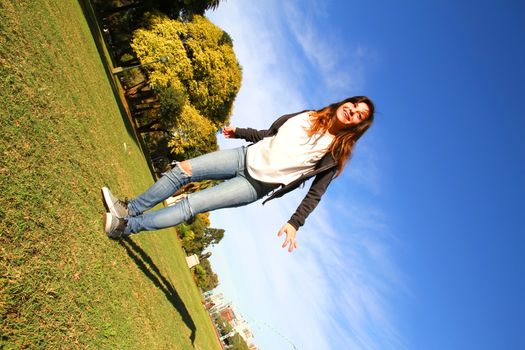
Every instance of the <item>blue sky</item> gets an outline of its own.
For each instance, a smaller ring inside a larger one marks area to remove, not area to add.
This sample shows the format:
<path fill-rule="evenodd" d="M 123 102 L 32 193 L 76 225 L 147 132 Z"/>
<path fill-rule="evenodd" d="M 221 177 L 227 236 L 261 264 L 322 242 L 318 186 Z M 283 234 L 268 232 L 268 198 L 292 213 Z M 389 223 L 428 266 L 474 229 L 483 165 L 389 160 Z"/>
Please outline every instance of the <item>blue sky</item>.
<path fill-rule="evenodd" d="M 351 95 L 368 95 L 377 103 L 376 123 L 358 144 L 354 157 L 342 176 L 333 182 L 323 200 L 298 233 L 298 249 L 291 254 L 280 248 L 279 229 L 289 218 L 306 192 L 305 188 L 262 206 L 260 202 L 241 208 L 212 212 L 212 225 L 226 229 L 226 237 L 213 251 L 212 264 L 221 282 L 220 288 L 252 325 L 257 345 L 266 350 L 289 349 L 291 342 L 301 349 L 518 349 L 525 341 L 525 289 L 524 182 L 525 146 L 522 135 L 525 128 L 524 96 L 525 88 L 525 4 L 519 1 L 372 1 L 368 2 L 295 0 L 250 2 L 227 0 L 207 16 L 232 36 L 235 50 L 243 69 L 243 81 L 231 121 L 233 125 L 265 128 L 278 116 L 308 108 L 318 108 Z M 230 148 L 244 143 L 219 138 L 221 147 Z"/>

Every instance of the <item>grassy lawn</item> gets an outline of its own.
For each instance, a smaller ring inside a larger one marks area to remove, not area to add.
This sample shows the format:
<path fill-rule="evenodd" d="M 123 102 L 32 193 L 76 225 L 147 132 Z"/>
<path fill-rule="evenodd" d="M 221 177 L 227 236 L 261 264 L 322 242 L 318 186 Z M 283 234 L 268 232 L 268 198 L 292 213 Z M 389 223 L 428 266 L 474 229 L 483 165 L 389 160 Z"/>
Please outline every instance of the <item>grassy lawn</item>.
<path fill-rule="evenodd" d="M 0 0 L 0 313 L 1 317 L 0 349 L 218 349 L 210 321 L 201 303 L 199 292 L 184 261 L 184 254 L 174 231 L 147 233 L 119 242 L 108 240 L 102 230 L 104 208 L 100 196 L 100 186 L 107 185 L 118 195 L 131 197 L 148 187 L 153 180 L 140 147 L 126 117 L 122 113 L 78 2 L 70 0 Z"/>

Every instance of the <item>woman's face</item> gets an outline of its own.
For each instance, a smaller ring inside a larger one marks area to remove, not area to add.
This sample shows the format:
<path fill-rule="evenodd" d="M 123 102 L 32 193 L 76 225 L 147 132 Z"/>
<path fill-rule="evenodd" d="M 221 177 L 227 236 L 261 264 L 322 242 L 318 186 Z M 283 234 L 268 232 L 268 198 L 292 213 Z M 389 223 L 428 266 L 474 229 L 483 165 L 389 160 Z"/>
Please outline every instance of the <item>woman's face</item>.
<path fill-rule="evenodd" d="M 338 121 L 342 124 L 347 125 L 355 125 L 359 124 L 369 116 L 369 109 L 368 105 L 364 102 L 360 102 L 356 104 L 350 102 L 346 102 L 339 107 L 336 111 L 336 117 Z"/>

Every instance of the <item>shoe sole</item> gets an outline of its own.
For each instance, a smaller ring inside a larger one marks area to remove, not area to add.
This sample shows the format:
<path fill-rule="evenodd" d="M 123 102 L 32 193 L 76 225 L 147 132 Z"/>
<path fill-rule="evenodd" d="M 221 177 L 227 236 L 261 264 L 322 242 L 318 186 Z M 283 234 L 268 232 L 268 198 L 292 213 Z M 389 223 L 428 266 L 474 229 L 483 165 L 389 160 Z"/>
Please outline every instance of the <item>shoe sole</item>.
<path fill-rule="evenodd" d="M 118 240 L 125 236 L 123 234 L 121 235 L 115 236 L 110 234 L 111 229 L 113 222 L 114 219 L 115 221 L 115 217 L 110 213 L 106 213 L 105 220 L 104 230 L 108 238 L 115 240 Z"/>
<path fill-rule="evenodd" d="M 104 229 L 106 234 L 109 238 L 109 233 L 111 229 L 113 217 L 114 216 L 110 213 L 105 213 L 105 222 Z"/>
<path fill-rule="evenodd" d="M 103 187 L 101 190 L 105 205 L 107 210 L 113 214 L 115 216 L 119 218 L 122 218 L 117 212 L 114 208 L 114 206 L 109 204 L 112 204 L 112 200 L 110 194 L 109 195 L 109 190 L 107 187 Z"/>

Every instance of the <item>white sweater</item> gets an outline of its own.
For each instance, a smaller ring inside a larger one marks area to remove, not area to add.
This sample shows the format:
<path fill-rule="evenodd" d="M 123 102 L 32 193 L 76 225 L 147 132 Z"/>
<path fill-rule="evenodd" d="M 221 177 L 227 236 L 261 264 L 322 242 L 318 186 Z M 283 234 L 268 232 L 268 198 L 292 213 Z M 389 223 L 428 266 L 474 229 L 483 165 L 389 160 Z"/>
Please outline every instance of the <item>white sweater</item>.
<path fill-rule="evenodd" d="M 308 136 L 307 131 L 311 126 L 309 112 L 304 112 L 287 120 L 279 129 L 278 133 L 274 136 L 265 138 L 249 147 L 247 151 L 246 166 L 249 173 L 254 179 L 264 182 L 271 183 L 277 183 L 286 185 L 298 178 L 303 174 L 314 168 L 315 164 L 326 154 L 332 141 L 334 136 L 328 133 L 317 133 L 310 137 Z"/>

